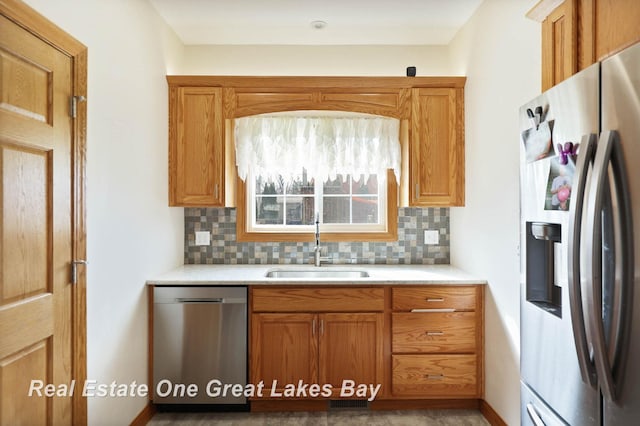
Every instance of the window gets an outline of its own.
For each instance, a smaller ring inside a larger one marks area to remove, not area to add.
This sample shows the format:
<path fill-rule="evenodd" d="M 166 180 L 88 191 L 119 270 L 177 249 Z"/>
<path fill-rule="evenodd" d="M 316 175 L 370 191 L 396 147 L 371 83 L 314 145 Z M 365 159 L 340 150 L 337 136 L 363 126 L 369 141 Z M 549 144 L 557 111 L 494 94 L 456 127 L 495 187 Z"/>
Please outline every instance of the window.
<path fill-rule="evenodd" d="M 338 175 L 333 179 L 329 179 L 321 184 L 314 179 L 309 179 L 304 168 L 299 175 L 287 181 L 280 176 L 278 179 L 268 179 L 261 176 L 251 179 L 252 184 L 248 188 L 248 199 L 250 203 L 247 219 L 248 230 L 258 232 L 311 232 L 317 218 L 322 225 L 325 232 L 361 232 L 384 231 L 386 227 L 386 176 L 379 179 L 377 175 L 361 176 L 355 178 L 350 175 Z"/>
<path fill-rule="evenodd" d="M 313 239 L 316 214 L 320 223 L 323 241 L 397 241 L 397 182 L 400 172 L 399 120 L 390 118 L 358 115 L 341 117 L 330 117 L 312 114 L 303 116 L 254 116 L 235 119 L 235 146 L 238 175 L 237 192 L 237 241 L 309 241 Z"/>
<path fill-rule="evenodd" d="M 354 179 L 350 176 L 339 175 L 320 184 L 313 179 L 307 179 L 303 170 L 297 178 L 289 182 L 282 179 L 268 179 L 249 177 L 246 185 L 241 179 L 237 180 L 237 241 L 281 242 L 286 241 L 313 241 L 316 215 L 318 212 L 321 225 L 322 241 L 397 241 L 397 186 L 394 173 L 390 170 L 385 176 L 371 175 L 367 178 Z"/>

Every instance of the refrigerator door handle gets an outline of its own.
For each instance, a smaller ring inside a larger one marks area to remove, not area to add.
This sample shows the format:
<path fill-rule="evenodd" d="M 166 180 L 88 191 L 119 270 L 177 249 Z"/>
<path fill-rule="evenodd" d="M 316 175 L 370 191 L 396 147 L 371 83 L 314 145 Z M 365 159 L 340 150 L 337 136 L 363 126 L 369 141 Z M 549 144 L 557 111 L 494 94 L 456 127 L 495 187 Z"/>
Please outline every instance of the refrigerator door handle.
<path fill-rule="evenodd" d="M 593 161 L 596 146 L 597 134 L 589 134 L 582 137 L 575 170 L 575 180 L 572 199 L 570 206 L 568 257 L 568 276 L 571 319 L 579 366 L 583 381 L 595 388 L 597 381 L 595 366 L 591 360 L 586 330 L 586 321 L 590 320 L 584 316 L 590 314 L 585 310 L 583 305 L 580 268 L 581 240 L 581 232 L 586 184 L 589 166 Z"/>
<path fill-rule="evenodd" d="M 527 412 L 530 418 L 534 424 L 536 426 L 546 426 L 539 414 L 537 412 L 535 408 L 532 403 L 528 403 L 526 406 Z"/>
<path fill-rule="evenodd" d="M 590 188 L 592 195 L 588 204 L 587 233 L 587 242 L 589 253 L 587 260 L 588 275 L 587 298 L 590 311 L 590 327 L 594 350 L 594 360 L 602 391 L 608 400 L 615 401 L 623 376 L 629 335 L 633 290 L 633 252 L 631 208 L 626 170 L 618 134 L 614 131 L 602 132 L 598 145 Z M 611 194 L 618 203 L 610 209 L 615 217 L 613 229 L 614 233 L 615 265 L 608 265 L 614 267 L 614 293 L 612 309 L 613 315 L 611 337 L 608 349 L 603 318 L 603 234 L 603 208 Z M 613 194 L 608 191 L 611 183 L 614 190 Z"/>

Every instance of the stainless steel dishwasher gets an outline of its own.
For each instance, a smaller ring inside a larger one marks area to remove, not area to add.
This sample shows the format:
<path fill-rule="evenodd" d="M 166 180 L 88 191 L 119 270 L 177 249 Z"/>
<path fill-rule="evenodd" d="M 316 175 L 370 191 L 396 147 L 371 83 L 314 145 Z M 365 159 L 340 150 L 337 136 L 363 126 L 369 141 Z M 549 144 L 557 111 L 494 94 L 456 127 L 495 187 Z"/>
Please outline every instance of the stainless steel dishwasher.
<path fill-rule="evenodd" d="M 231 393 L 216 395 L 216 384 L 240 384 L 244 389 L 247 379 L 247 287 L 215 287 L 155 286 L 154 290 L 153 335 L 153 403 L 158 404 L 247 404 L 245 396 L 235 396 Z"/>

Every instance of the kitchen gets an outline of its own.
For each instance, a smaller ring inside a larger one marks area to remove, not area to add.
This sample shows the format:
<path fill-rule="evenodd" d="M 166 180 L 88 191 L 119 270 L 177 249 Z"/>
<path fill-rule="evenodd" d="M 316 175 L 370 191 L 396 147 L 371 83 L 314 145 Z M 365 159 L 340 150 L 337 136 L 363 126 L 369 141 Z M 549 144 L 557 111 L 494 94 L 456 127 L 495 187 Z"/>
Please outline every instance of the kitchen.
<path fill-rule="evenodd" d="M 87 206 L 88 231 L 87 304 L 87 377 L 105 383 L 147 382 L 147 311 L 146 280 L 184 263 L 184 210 L 167 206 L 168 101 L 166 75 L 193 74 L 224 75 L 336 75 L 403 76 L 408 65 L 416 66 L 419 75 L 447 75 L 466 76 L 465 94 L 466 206 L 450 208 L 450 263 L 489 282 L 485 296 L 485 399 L 508 424 L 519 423 L 519 368 L 518 151 L 518 107 L 541 92 L 541 43 L 540 24 L 525 17 L 536 1 L 485 1 L 447 46 L 357 46 L 312 47 L 272 46 L 184 46 L 148 2 L 33 1 L 26 2 L 89 47 Z M 145 406 L 145 398 L 89 398 L 89 422 L 99 424 L 103 418 L 116 423 L 130 423 Z"/>

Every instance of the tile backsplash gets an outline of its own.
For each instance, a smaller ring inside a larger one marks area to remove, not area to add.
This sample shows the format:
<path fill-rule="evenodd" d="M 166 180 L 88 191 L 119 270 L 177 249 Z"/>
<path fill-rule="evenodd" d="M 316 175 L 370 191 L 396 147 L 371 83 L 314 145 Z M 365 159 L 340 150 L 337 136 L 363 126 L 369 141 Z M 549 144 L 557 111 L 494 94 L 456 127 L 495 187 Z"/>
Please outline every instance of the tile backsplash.
<path fill-rule="evenodd" d="M 309 242 L 297 243 L 261 243 L 236 241 L 236 208 L 185 208 L 185 231 L 184 264 L 302 264 L 312 262 L 314 244 Z M 398 208 L 398 242 L 321 242 L 333 264 L 357 263 L 362 264 L 448 264 L 450 260 L 450 232 L 448 208 Z M 211 231 L 211 244 L 206 246 L 195 246 L 195 231 Z M 439 231 L 439 245 L 424 245 L 424 233 L 427 229 Z"/>

